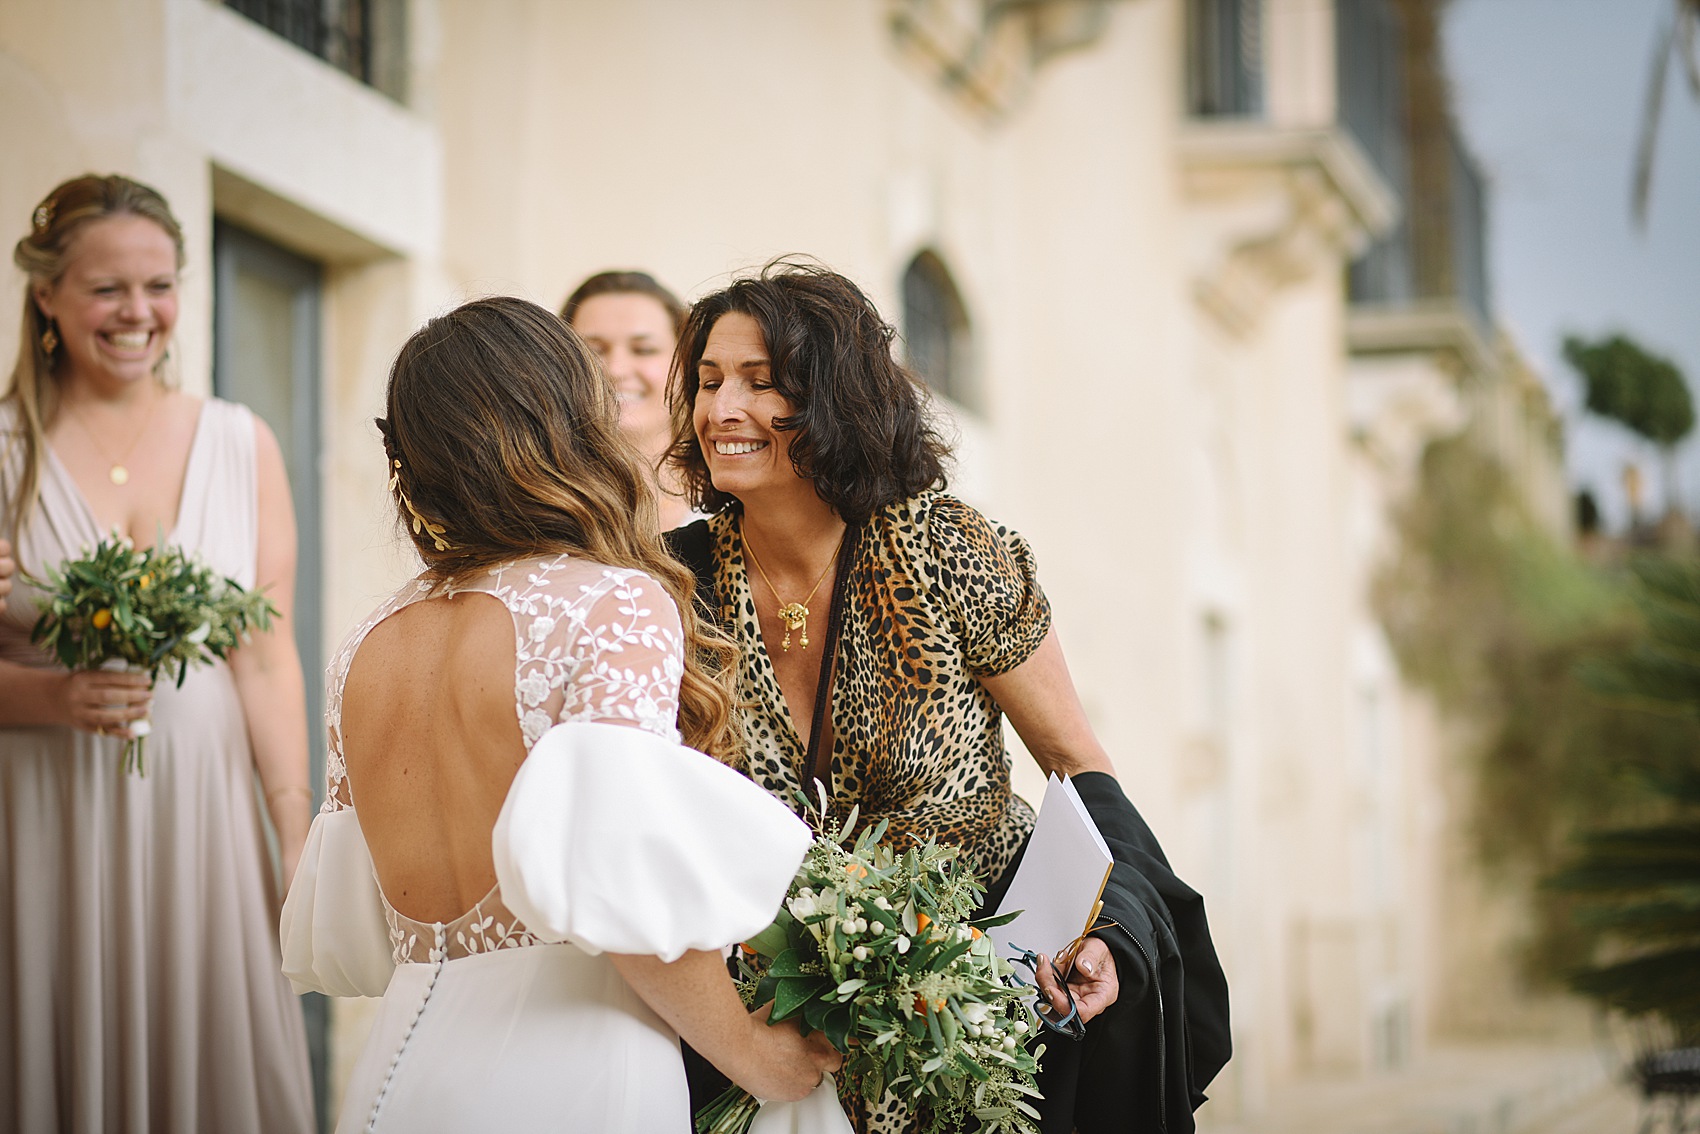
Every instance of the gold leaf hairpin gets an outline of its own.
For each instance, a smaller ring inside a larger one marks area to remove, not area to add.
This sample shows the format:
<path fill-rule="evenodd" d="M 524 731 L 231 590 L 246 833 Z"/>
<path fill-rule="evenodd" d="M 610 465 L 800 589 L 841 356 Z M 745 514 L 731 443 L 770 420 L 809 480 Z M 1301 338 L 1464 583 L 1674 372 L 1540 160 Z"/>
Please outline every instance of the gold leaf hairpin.
<path fill-rule="evenodd" d="M 405 492 L 400 487 L 401 462 L 397 459 L 392 459 L 392 471 L 387 488 L 397 495 L 412 518 L 412 532 L 418 536 L 422 531 L 431 538 L 437 551 L 453 550 L 454 546 L 445 539 L 446 529 L 443 525 L 433 523 L 418 512 Z"/>

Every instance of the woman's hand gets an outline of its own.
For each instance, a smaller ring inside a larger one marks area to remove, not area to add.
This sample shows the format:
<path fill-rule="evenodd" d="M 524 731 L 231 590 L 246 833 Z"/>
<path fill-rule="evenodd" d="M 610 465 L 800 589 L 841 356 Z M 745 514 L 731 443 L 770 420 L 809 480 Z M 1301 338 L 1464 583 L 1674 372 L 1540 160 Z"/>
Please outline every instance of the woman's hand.
<path fill-rule="evenodd" d="M 74 728 L 88 732 L 125 739 L 132 738 L 130 724 L 148 715 L 152 692 L 149 678 L 145 675 L 103 670 L 87 670 L 65 673 L 62 686 L 63 720 Z"/>
<path fill-rule="evenodd" d="M 608 953 L 609 960 L 635 992 L 703 1056 L 727 1077 L 760 1099 L 791 1102 L 808 1096 L 826 1074 L 842 1066 L 842 1057 L 819 1031 L 803 1038 L 794 1022 L 768 1027 L 766 1009 L 751 1015 L 740 1000 L 719 951 L 690 951 L 672 963 L 652 956 Z"/>
<path fill-rule="evenodd" d="M 1063 970 L 1081 1020 L 1085 1024 L 1114 1004 L 1119 994 L 1119 982 L 1113 955 L 1103 941 L 1095 937 L 1087 937 L 1074 953 L 1072 960 Z M 1064 992 L 1049 958 L 1042 956 L 1036 974 L 1038 984 L 1056 1019 L 1061 1019 L 1069 1013 L 1068 997 Z"/>
<path fill-rule="evenodd" d="M 7 605 L 7 596 L 13 588 L 13 577 L 16 571 L 16 564 L 11 553 L 11 547 L 8 541 L 0 539 L 0 613 L 4 613 Z"/>
<path fill-rule="evenodd" d="M 844 1059 L 819 1030 L 803 1037 L 794 1020 L 771 1026 L 766 1023 L 772 1005 L 766 1005 L 749 1017 L 757 1032 L 752 1045 L 754 1057 L 748 1070 L 733 1080 L 757 1098 L 770 1101 L 787 1102 L 799 1100 L 810 1094 L 826 1074 L 838 1070 Z"/>

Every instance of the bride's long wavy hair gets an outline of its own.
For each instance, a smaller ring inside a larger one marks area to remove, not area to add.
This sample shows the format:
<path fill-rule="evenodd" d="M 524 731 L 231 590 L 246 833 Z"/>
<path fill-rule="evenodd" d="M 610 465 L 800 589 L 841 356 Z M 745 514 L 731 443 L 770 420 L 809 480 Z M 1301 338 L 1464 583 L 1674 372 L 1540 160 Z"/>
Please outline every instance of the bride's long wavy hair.
<path fill-rule="evenodd" d="M 429 322 L 404 344 L 390 372 L 385 419 L 377 420 L 394 477 L 397 514 L 433 577 L 448 583 L 509 560 L 560 551 L 612 566 L 638 568 L 657 580 L 675 601 L 684 628 L 685 664 L 678 723 L 686 743 L 729 762 L 736 759 L 730 725 L 730 681 L 736 646 L 696 617 L 693 575 L 668 553 L 658 534 L 655 502 L 641 470 L 641 455 L 620 433 L 616 397 L 593 352 L 555 314 L 522 299 L 495 297 L 473 301 Z"/>

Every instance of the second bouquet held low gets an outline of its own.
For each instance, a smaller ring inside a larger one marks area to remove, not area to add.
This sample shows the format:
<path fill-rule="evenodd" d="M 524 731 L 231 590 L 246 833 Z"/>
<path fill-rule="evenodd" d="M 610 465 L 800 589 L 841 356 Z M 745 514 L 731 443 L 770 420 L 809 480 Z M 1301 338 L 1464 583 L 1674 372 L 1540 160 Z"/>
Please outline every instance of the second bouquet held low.
<path fill-rule="evenodd" d="M 899 852 L 882 843 L 885 823 L 864 831 L 846 846 L 857 819 L 853 811 L 842 829 L 825 822 L 798 870 L 784 906 L 769 927 L 742 945 L 738 961 L 741 993 L 752 1009 L 771 1004 L 770 1024 L 796 1019 L 805 1032 L 820 1030 L 846 1056 L 841 1075 L 870 1103 L 890 1092 L 920 1112 L 923 1132 L 942 1132 L 974 1127 L 989 1133 L 1035 1134 L 1039 1115 L 1029 1101 L 1039 1097 L 1034 1078 L 1041 1049 L 1029 1049 L 1038 1024 L 1031 1003 L 1008 962 L 999 956 L 985 930 L 1009 917 L 970 921 L 984 891 L 953 849 L 930 841 Z M 744 1134 L 763 1104 L 735 1086 L 697 1114 L 698 1134 Z"/>
<path fill-rule="evenodd" d="M 248 590 L 171 545 L 138 550 L 130 540 L 115 532 L 78 557 L 66 561 L 35 582 L 46 598 L 30 637 L 68 669 L 119 669 L 147 674 L 151 682 L 173 667 L 180 687 L 189 667 L 225 659 L 254 629 L 267 630 L 277 610 L 261 592 Z M 147 721 L 134 722 L 123 752 L 123 769 L 142 774 Z"/>

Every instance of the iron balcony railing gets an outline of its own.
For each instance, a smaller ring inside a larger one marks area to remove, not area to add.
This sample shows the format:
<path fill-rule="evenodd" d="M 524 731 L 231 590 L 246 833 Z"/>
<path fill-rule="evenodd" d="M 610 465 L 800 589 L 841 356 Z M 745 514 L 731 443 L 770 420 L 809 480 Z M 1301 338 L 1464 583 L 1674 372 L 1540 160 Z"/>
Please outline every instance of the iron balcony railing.
<path fill-rule="evenodd" d="M 362 82 L 373 85 L 372 0 L 224 0 L 227 6 Z"/>
<path fill-rule="evenodd" d="M 1423 300 L 1450 300 L 1459 304 L 1485 332 L 1490 326 L 1485 230 L 1485 187 L 1479 170 L 1442 105 L 1430 106 L 1426 114 L 1414 115 L 1408 99 L 1407 70 L 1411 65 L 1398 13 L 1388 0 L 1335 0 L 1338 121 L 1397 196 L 1400 207 L 1397 223 L 1349 266 L 1347 295 L 1354 304 L 1397 306 Z"/>
<path fill-rule="evenodd" d="M 1409 151 L 1405 118 L 1403 46 L 1398 18 L 1385 0 L 1337 0 L 1335 14 L 1338 121 L 1343 126 L 1390 185 L 1401 186 L 1408 180 Z"/>
<path fill-rule="evenodd" d="M 1456 297 L 1484 331 L 1491 327 L 1491 310 L 1487 263 L 1487 187 L 1479 167 L 1455 129 L 1450 132 L 1451 152 L 1451 239 L 1452 285 Z"/>
<path fill-rule="evenodd" d="M 1263 112 L 1262 0 L 1187 0 L 1187 103 L 1189 113 L 1196 117 L 1260 117 Z"/>

